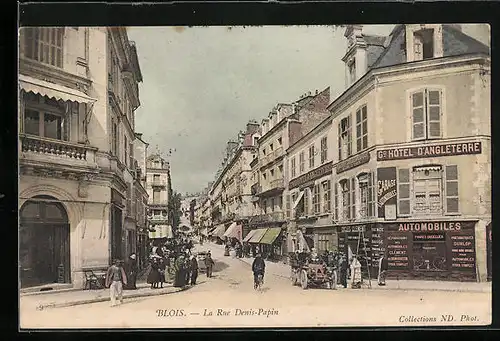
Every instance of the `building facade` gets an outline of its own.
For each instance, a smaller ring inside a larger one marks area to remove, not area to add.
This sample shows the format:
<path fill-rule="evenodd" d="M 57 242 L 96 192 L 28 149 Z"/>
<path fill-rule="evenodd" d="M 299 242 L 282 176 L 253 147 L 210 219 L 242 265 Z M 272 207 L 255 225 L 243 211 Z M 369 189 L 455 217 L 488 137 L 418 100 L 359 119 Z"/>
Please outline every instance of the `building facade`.
<path fill-rule="evenodd" d="M 159 155 L 159 152 L 151 155 L 147 157 L 146 176 L 146 187 L 148 194 L 148 208 L 149 240 L 154 243 L 163 239 L 173 237 L 172 222 L 172 214 L 170 206 L 170 202 L 172 191 L 170 177 L 170 166 L 168 162 Z"/>
<path fill-rule="evenodd" d="M 360 256 L 363 267 L 372 269 L 372 275 L 376 274 L 376 261 L 383 254 L 387 254 L 390 276 L 401 278 L 483 281 L 487 279 L 487 227 L 491 222 L 490 82 L 490 60 L 488 47 L 466 35 L 455 25 L 397 25 L 385 42 L 385 46 L 371 66 L 367 62 L 358 64 L 354 83 L 328 107 L 332 115 L 332 133 L 338 148 L 334 148 L 333 163 L 334 200 L 333 219 L 337 228 L 337 249 Z M 345 33 L 350 42 L 346 56 L 346 68 L 350 68 L 349 55 L 361 56 L 366 53 L 361 27 L 349 27 Z"/>
<path fill-rule="evenodd" d="M 33 27 L 20 30 L 19 99 L 19 147 L 20 181 L 19 185 L 20 239 L 20 274 L 22 287 L 59 283 L 66 283 L 78 287 L 83 286 L 85 268 L 106 268 L 114 258 L 126 257 L 127 243 L 125 230 L 126 218 L 134 214 L 125 204 L 131 200 L 135 169 L 130 144 L 134 139 L 134 112 L 139 105 L 138 84 L 142 79 L 135 47 L 128 39 L 126 30 L 122 28 L 84 27 Z"/>

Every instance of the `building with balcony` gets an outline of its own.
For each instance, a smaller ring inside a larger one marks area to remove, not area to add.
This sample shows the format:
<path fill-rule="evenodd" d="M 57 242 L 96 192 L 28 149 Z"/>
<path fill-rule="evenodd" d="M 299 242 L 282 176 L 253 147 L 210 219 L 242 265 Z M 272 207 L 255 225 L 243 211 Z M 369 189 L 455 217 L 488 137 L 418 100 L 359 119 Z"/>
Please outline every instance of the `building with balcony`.
<path fill-rule="evenodd" d="M 248 230 L 248 218 L 252 209 L 251 178 L 252 174 L 250 164 L 254 157 L 257 151 L 256 146 L 257 141 L 260 137 L 260 131 L 258 122 L 251 121 L 247 123 L 245 132 L 240 132 L 236 144 L 231 141 L 228 144 L 226 157 L 223 163 L 223 167 L 212 186 L 209 195 L 212 206 L 211 220 L 215 229 L 212 235 L 221 238 L 236 238 L 241 241 Z"/>
<path fill-rule="evenodd" d="M 134 141 L 134 157 L 136 161 L 135 188 L 135 196 L 136 212 L 137 216 L 136 220 L 137 224 L 137 241 L 136 250 L 138 258 L 138 264 L 141 269 L 148 265 L 148 224 L 147 211 L 149 194 L 147 192 L 146 177 L 148 148 L 149 144 L 143 140 L 142 134 L 136 133 L 136 138 Z"/>
<path fill-rule="evenodd" d="M 293 104 L 278 104 L 271 111 L 268 117 L 262 120 L 262 136 L 258 141 L 258 160 L 254 160 L 252 164 L 253 170 L 254 215 L 250 220 L 250 226 L 254 229 L 275 229 L 275 239 L 269 238 L 264 238 L 264 232 L 256 234 L 247 240 L 252 244 L 259 244 L 263 253 L 267 254 L 282 255 L 288 252 L 287 243 L 283 243 L 287 236 L 287 221 L 290 217 L 290 197 L 286 195 L 290 175 L 287 171 L 287 163 L 289 159 L 287 153 L 288 148 L 322 121 L 330 114 L 325 110 L 330 100 L 330 87 L 320 92 L 316 91 L 315 95 L 306 94 Z M 259 235 L 268 242 L 264 243 L 257 239 Z"/>
<path fill-rule="evenodd" d="M 331 140 L 326 157 L 332 163 L 331 186 L 332 224 L 314 224 L 314 247 L 324 248 L 324 239 L 329 247 L 338 249 L 350 255 L 358 254 L 365 272 L 370 267 L 373 277 L 377 271 L 376 265 L 380 255 L 387 254 L 390 277 L 467 281 L 485 281 L 489 277 L 487 246 L 487 233 L 491 227 L 491 182 L 490 63 L 489 47 L 463 33 L 459 25 L 418 24 L 414 25 L 397 25 L 387 38 L 363 35 L 361 26 L 347 26 L 346 33 L 349 42 L 345 60 L 349 87 L 327 107 L 332 116 L 322 122 L 317 131 L 303 137 L 306 141 L 296 144 L 307 147 L 311 143 L 317 144 L 323 133 Z M 300 189 L 303 211 L 314 213 L 317 222 L 322 214 L 322 184 L 327 183 L 328 176 L 318 171 L 309 177 L 315 179 L 309 188 Z M 289 185 L 291 192 L 302 181 L 292 179 Z M 319 215 L 316 192 L 319 183 Z"/>
<path fill-rule="evenodd" d="M 149 239 L 154 242 L 173 237 L 172 224 L 172 214 L 170 206 L 170 201 L 172 193 L 170 174 L 170 165 L 157 152 L 147 157 L 146 174 L 146 188 L 149 196 L 148 207 Z"/>
<path fill-rule="evenodd" d="M 131 206 L 135 170 L 131 144 L 134 140 L 134 112 L 140 104 L 138 86 L 142 79 L 135 46 L 128 40 L 126 28 L 84 27 L 32 27 L 20 29 L 19 82 L 19 155 L 20 177 L 19 187 L 20 237 L 20 266 L 21 286 L 26 287 L 57 283 L 65 283 L 77 287 L 83 286 L 85 268 L 106 268 L 114 258 L 125 258 L 133 248 L 126 247 L 134 237 L 124 232 L 136 229 L 126 222 L 126 218 L 135 216 Z"/>

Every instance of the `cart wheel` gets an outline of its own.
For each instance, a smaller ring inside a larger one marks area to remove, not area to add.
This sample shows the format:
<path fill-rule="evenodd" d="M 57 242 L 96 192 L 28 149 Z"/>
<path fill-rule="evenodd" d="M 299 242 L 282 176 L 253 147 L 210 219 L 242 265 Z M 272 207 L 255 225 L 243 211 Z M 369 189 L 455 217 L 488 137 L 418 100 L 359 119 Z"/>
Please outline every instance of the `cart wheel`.
<path fill-rule="evenodd" d="M 307 289 L 308 284 L 307 273 L 305 270 L 302 270 L 301 275 L 301 285 L 302 289 Z"/>

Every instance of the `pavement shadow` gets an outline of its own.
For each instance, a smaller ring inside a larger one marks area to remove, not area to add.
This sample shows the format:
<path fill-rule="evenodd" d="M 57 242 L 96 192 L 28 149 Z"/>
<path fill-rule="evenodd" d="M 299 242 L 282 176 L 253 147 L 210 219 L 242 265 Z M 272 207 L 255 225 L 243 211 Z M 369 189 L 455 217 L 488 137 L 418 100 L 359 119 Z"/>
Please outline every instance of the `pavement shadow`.
<path fill-rule="evenodd" d="M 215 272 L 220 272 L 224 270 L 229 267 L 229 265 L 225 263 L 220 261 L 216 261 L 212 271 Z"/>

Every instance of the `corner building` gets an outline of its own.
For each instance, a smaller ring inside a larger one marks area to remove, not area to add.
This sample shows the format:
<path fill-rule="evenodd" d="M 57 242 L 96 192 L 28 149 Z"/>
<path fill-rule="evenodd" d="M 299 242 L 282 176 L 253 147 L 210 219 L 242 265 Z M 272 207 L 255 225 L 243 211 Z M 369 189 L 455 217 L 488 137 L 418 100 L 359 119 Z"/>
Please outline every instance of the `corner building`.
<path fill-rule="evenodd" d="M 296 148 L 308 145 L 325 134 L 334 141 L 334 147 L 327 149 L 325 164 L 332 159 L 332 225 L 325 222 L 309 229 L 298 227 L 306 235 L 314 231 L 314 245 L 318 248 L 324 239 L 322 249 L 338 249 L 350 255 L 359 254 L 365 274 L 370 267 L 372 279 L 377 275 L 378 258 L 386 252 L 389 266 L 389 277 L 401 279 L 426 279 L 468 281 L 485 281 L 491 278 L 491 184 L 490 77 L 490 62 L 489 47 L 464 34 L 459 25 L 397 25 L 388 37 L 370 36 L 363 34 L 361 26 L 348 26 L 345 34 L 349 42 L 345 58 L 347 89 L 328 106 L 331 116 L 317 128 L 318 132 L 303 136 L 309 141 L 298 142 Z M 296 214 L 298 222 L 303 218 L 318 220 L 328 213 L 328 194 L 322 194 L 321 184 L 326 183 L 324 193 L 328 192 L 328 175 L 316 171 L 309 178 L 299 182 L 314 181 L 304 194 L 298 193 L 292 209 L 312 214 Z M 292 175 L 289 186 L 291 195 L 295 195 L 293 188 L 300 186 Z M 321 132 L 327 121 L 331 120 L 330 133 Z"/>

